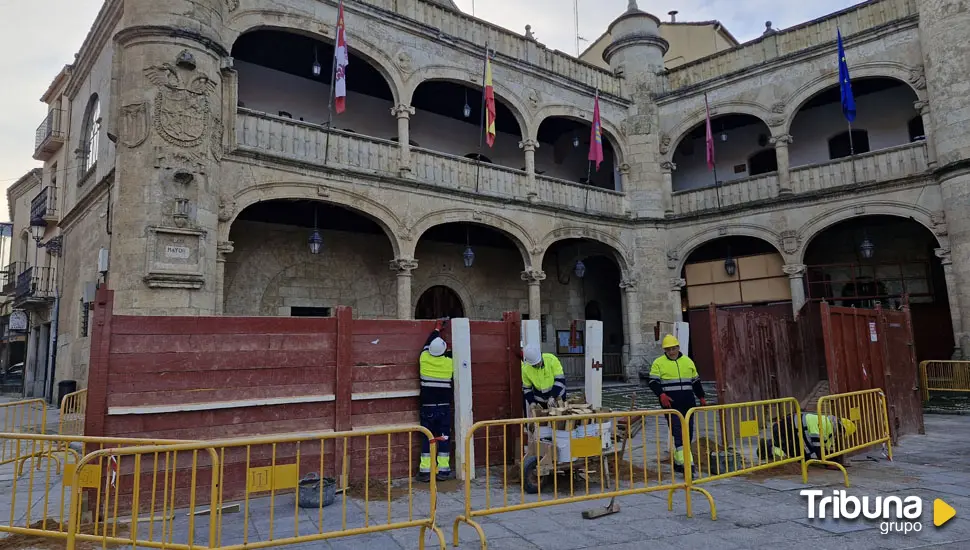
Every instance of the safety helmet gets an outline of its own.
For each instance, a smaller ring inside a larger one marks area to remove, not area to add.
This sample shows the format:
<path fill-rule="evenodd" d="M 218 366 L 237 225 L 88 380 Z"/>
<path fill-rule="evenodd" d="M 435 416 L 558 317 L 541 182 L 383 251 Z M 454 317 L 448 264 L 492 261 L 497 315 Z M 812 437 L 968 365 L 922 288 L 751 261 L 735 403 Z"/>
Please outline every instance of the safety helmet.
<path fill-rule="evenodd" d="M 523 358 L 525 362 L 531 365 L 535 366 L 542 362 L 542 356 L 541 351 L 538 346 L 532 345 L 528 345 L 523 351 Z"/>
<path fill-rule="evenodd" d="M 848 419 L 843 418 L 841 421 L 842 426 L 845 432 L 845 437 L 850 437 L 857 431 L 857 427 L 855 423 Z"/>
<path fill-rule="evenodd" d="M 428 347 L 428 351 L 432 356 L 437 357 L 441 356 L 445 353 L 447 346 L 445 341 L 441 337 L 437 337 L 432 340 Z"/>
<path fill-rule="evenodd" d="M 674 335 L 668 334 L 662 339 L 662 348 L 666 349 L 674 347 L 678 347 L 680 345 L 678 340 Z"/>

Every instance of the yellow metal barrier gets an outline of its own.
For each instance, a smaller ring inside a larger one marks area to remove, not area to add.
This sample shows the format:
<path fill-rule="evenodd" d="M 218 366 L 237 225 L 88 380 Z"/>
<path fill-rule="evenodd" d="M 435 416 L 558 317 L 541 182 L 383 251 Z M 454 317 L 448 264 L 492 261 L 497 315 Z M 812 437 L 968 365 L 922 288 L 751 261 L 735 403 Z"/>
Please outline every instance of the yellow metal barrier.
<path fill-rule="evenodd" d="M 63 435 L 83 435 L 88 391 L 87 388 L 65 395 L 60 405 L 59 421 L 58 428 L 58 434 Z"/>
<path fill-rule="evenodd" d="M 43 433 L 46 425 L 46 416 L 47 410 L 45 401 L 41 399 L 31 399 L 4 403 L 0 404 L 0 420 L 1 424 L 0 434 L 17 433 Z M 10 463 L 20 456 L 14 449 L 15 441 L 0 435 L 0 465 Z"/>
<path fill-rule="evenodd" d="M 928 402 L 930 391 L 941 392 L 961 392 L 970 393 L 970 361 L 922 361 L 919 366 L 920 385 L 923 403 Z"/>
<path fill-rule="evenodd" d="M 411 426 L 346 432 L 312 433 L 99 450 L 84 457 L 74 474 L 67 550 L 74 550 L 78 541 L 172 550 L 207 548 L 230 550 L 266 548 L 419 526 L 421 549 L 429 528 L 437 535 L 441 549 L 445 547 L 444 535 L 435 523 L 437 497 L 434 464 L 427 499 L 428 514 L 417 514 L 414 506 L 425 501 L 413 482 L 421 440 L 430 439 L 433 451 L 435 444 L 428 429 Z M 87 469 L 100 488 L 95 507 L 100 515 L 92 532 L 81 532 L 77 518 Z M 115 473 L 114 479 L 103 473 L 111 467 Z M 395 487 L 395 480 L 406 475 L 407 479 Z M 339 484 L 343 491 L 340 497 L 334 496 Z"/>
<path fill-rule="evenodd" d="M 819 458 L 806 461 L 803 471 L 807 473 L 807 465 L 812 464 L 823 464 L 837 468 L 843 473 L 845 486 L 849 487 L 849 478 L 844 466 L 833 459 L 876 445 L 885 445 L 888 458 L 892 461 L 892 447 L 888 416 L 886 397 L 882 389 L 868 390 L 823 396 L 819 399 L 817 408 L 820 419 L 820 442 L 815 450 Z"/>
<path fill-rule="evenodd" d="M 692 483 L 696 485 L 730 477 L 749 474 L 790 464 L 802 464 L 804 460 L 804 444 L 802 434 L 802 417 L 799 402 L 793 398 L 778 399 L 698 407 L 689 411 L 686 417 L 691 436 L 690 459 L 697 471 L 692 477 Z M 803 481 L 807 481 L 807 475 L 802 468 Z"/>
<path fill-rule="evenodd" d="M 706 490 L 691 487 L 690 469 L 684 477 L 674 473 L 674 453 L 665 449 L 671 422 L 685 422 L 680 412 L 669 410 L 653 410 L 476 422 L 465 438 L 465 456 L 471 456 L 471 445 L 476 444 L 475 456 L 488 465 L 483 482 L 475 482 L 483 490 L 484 498 L 475 499 L 471 479 L 473 463 L 463 464 L 465 481 L 464 512 L 453 523 L 453 545 L 459 545 L 459 525 L 463 522 L 477 530 L 483 550 L 488 546 L 482 526 L 474 518 L 507 512 L 657 491 L 668 491 L 668 510 L 673 508 L 673 491 L 685 490 L 687 516 L 692 516 L 691 490 L 703 493 L 710 503 L 712 518 L 716 517 L 714 500 Z M 493 488 L 501 489 L 501 498 L 493 495 Z M 473 500 L 485 503 L 473 510 Z M 493 471 L 492 465 L 500 465 L 498 472 Z"/>
<path fill-rule="evenodd" d="M 85 453 L 116 446 L 175 443 L 176 441 L 30 434 L 0 433 L 0 437 L 9 442 L 11 458 L 7 463 L 14 470 L 3 474 L 11 474 L 10 486 L 0 492 L 0 508 L 10 511 L 0 516 L 0 531 L 24 536 L 66 539 L 68 531 L 68 512 L 70 508 L 70 486 L 78 469 L 78 464 Z M 80 484 L 84 487 L 97 487 L 99 473 L 87 468 L 82 473 Z M 32 545 L 25 541 L 27 547 Z"/>

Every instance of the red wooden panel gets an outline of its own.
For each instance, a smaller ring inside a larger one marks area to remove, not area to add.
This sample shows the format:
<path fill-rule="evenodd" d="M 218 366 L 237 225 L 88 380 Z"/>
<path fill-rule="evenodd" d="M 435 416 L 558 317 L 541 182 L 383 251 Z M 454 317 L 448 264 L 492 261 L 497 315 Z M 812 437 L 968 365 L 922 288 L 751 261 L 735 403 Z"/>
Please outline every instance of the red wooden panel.
<path fill-rule="evenodd" d="M 105 288 L 97 291 L 89 365 L 88 382 L 88 394 L 85 419 L 85 434 L 89 436 L 107 435 L 104 424 L 107 410 L 108 377 L 111 370 L 110 352 L 113 324 L 113 293 Z"/>
<path fill-rule="evenodd" d="M 322 384 L 311 384 L 237 387 L 233 388 L 209 388 L 190 391 L 164 391 L 129 393 L 112 390 L 108 397 L 108 407 L 119 407 L 173 405 L 196 403 L 228 402 L 252 399 L 269 399 L 329 395 L 333 394 L 333 383 L 328 381 Z"/>
<path fill-rule="evenodd" d="M 306 366 L 295 368 L 254 368 L 239 370 L 205 371 L 186 371 L 170 370 L 135 374 L 111 372 L 108 383 L 111 392 L 138 393 L 149 393 L 171 391 L 196 391 L 201 389 L 222 388 L 247 388 L 255 386 L 276 385 L 326 384 L 331 386 L 330 390 L 324 393 L 333 393 L 332 384 L 335 368 L 331 366 L 321 367 Z M 305 392 L 293 395 L 306 395 Z"/>
<path fill-rule="evenodd" d="M 231 317 L 227 316 L 207 317 L 153 316 L 115 316 L 115 326 L 113 330 L 115 334 L 136 335 L 247 334 L 331 333 L 336 331 L 336 318 L 272 317 Z"/>
<path fill-rule="evenodd" d="M 351 415 L 353 364 L 353 321 L 351 308 L 341 306 L 337 308 L 337 347 L 335 387 L 336 400 L 335 411 L 336 417 L 334 421 L 336 431 L 347 431 L 352 429 Z"/>

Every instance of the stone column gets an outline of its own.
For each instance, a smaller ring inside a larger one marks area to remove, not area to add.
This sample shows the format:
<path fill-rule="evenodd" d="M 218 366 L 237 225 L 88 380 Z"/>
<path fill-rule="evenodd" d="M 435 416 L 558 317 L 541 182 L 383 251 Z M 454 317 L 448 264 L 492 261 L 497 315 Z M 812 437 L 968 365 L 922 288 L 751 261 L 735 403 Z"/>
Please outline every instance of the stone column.
<path fill-rule="evenodd" d="M 930 102 L 925 100 L 915 101 L 914 106 L 921 116 L 924 130 L 924 134 L 928 166 L 933 167 L 937 165 L 937 159 L 935 142 L 932 133 L 932 120 L 930 116 Z"/>
<path fill-rule="evenodd" d="M 411 106 L 403 104 L 399 104 L 391 109 L 391 114 L 397 118 L 398 124 L 398 141 L 400 154 L 399 161 L 399 172 L 402 177 L 410 177 L 412 172 L 410 152 L 409 125 L 409 117 L 415 113 L 415 109 Z"/>
<path fill-rule="evenodd" d="M 663 179 L 663 200 L 664 216 L 671 216 L 674 214 L 673 205 L 672 173 L 676 170 L 676 164 L 671 161 L 665 161 L 661 163 Z"/>
<path fill-rule="evenodd" d="M 418 261 L 412 258 L 400 258 L 390 261 L 390 269 L 396 272 L 397 276 L 397 319 L 408 320 L 412 318 L 412 300 L 411 296 L 412 284 L 412 271 L 418 267 Z"/>
<path fill-rule="evenodd" d="M 963 359 L 964 355 L 962 352 L 961 343 L 964 337 L 959 302 L 959 295 L 957 287 L 957 280 L 954 272 L 949 248 L 939 248 L 934 250 L 935 254 L 941 261 L 943 267 L 947 289 L 950 313 L 955 345 L 953 359 Z"/>
<path fill-rule="evenodd" d="M 789 134 L 774 136 L 770 138 L 769 143 L 774 145 L 776 153 L 777 169 L 779 188 L 779 194 L 792 194 L 790 179 L 789 144 L 793 141 L 793 137 Z"/>
<path fill-rule="evenodd" d="M 234 251 L 233 241 L 222 241 L 217 244 L 216 273 L 216 286 L 214 310 L 217 315 L 224 315 L 224 310 L 225 298 L 224 293 L 226 257 Z"/>
<path fill-rule="evenodd" d="M 529 311 L 530 319 L 541 320 L 541 305 L 540 284 L 547 277 L 543 270 L 528 269 L 521 272 L 521 276 L 522 280 L 527 282 L 528 286 Z"/>
<path fill-rule="evenodd" d="M 640 321 L 640 304 L 638 298 L 638 279 L 634 277 L 628 277 L 621 280 L 619 285 L 624 293 L 622 302 L 625 307 L 625 313 L 623 317 L 625 324 L 625 335 L 624 339 L 626 351 L 625 366 L 630 367 L 638 346 L 643 339 L 639 329 Z M 637 372 L 626 372 L 628 381 L 637 381 Z"/>
<path fill-rule="evenodd" d="M 804 304 L 806 300 L 804 285 L 804 274 L 806 266 L 802 264 L 789 264 L 782 267 L 783 271 L 790 277 L 790 284 L 792 301 L 793 313 L 797 316 Z"/>
<path fill-rule="evenodd" d="M 684 320 L 683 319 L 682 290 L 686 287 L 686 279 L 675 277 L 670 279 L 670 299 L 673 316 L 670 320 L 675 322 Z"/>
<path fill-rule="evenodd" d="M 531 202 L 535 202 L 538 197 L 538 191 L 535 170 L 535 151 L 539 146 L 538 141 L 533 139 L 526 139 L 519 142 L 519 147 L 524 150 L 525 158 L 525 169 L 527 176 L 528 187 L 526 190 L 527 199 Z"/>

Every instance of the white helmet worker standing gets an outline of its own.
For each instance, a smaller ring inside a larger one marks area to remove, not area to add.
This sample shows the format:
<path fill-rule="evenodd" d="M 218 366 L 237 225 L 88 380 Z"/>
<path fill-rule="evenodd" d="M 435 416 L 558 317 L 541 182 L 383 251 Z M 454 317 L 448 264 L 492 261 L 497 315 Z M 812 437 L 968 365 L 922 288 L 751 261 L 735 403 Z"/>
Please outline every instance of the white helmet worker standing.
<path fill-rule="evenodd" d="M 438 320 L 428 338 L 419 358 L 420 388 L 420 400 L 421 404 L 420 419 L 421 426 L 427 428 L 438 440 L 436 456 L 430 454 L 430 442 L 422 437 L 422 450 L 420 458 L 418 480 L 424 482 L 430 481 L 432 460 L 437 464 L 437 480 L 447 479 L 451 476 L 450 459 L 450 441 L 452 426 L 451 402 L 453 397 L 453 384 L 454 368 L 451 353 L 447 351 L 447 343 L 439 334 L 446 324 L 445 320 Z"/>
<path fill-rule="evenodd" d="M 526 403 L 535 403 L 549 407 L 553 406 L 557 398 L 561 399 L 565 397 L 566 389 L 566 382 L 562 365 L 558 358 L 550 353 L 542 353 L 538 345 L 530 344 L 522 350 L 522 373 L 523 393 Z"/>

